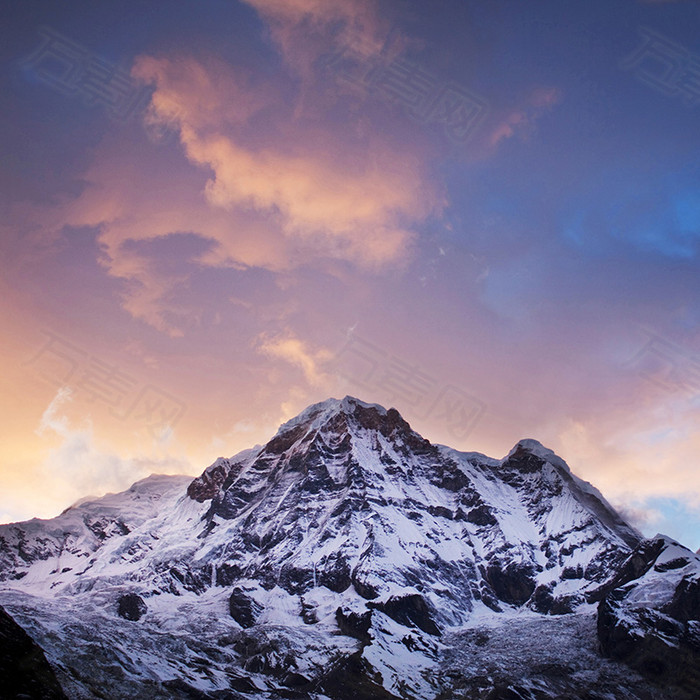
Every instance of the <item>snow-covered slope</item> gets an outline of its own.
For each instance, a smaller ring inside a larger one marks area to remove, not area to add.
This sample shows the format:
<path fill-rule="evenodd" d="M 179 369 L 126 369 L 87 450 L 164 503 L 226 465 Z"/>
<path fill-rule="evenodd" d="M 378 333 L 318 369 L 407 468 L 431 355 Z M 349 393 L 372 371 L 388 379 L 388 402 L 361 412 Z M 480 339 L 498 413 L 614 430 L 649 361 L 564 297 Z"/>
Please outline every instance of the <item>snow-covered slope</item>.
<path fill-rule="evenodd" d="M 501 461 L 432 444 L 413 431 L 397 412 L 348 397 L 313 405 L 287 424 L 265 445 L 213 463 L 199 478 L 151 477 L 122 494 L 79 505 L 51 521 L 32 521 L 0 527 L 3 586 L 0 600 L 42 645 L 70 695 L 88 698 L 97 686 L 106 697 L 237 697 L 244 692 L 276 697 L 435 697 L 450 691 L 449 662 L 477 629 L 506 629 L 517 619 L 530 630 L 562 620 L 559 630 L 581 641 L 580 627 L 592 633 L 596 606 L 617 584 L 618 569 L 640 543 L 641 535 L 623 521 L 593 487 L 574 476 L 563 461 L 535 440 L 523 440 Z M 643 688 L 645 683 L 631 670 L 625 676 L 628 687 Z M 590 657 L 602 663 L 589 633 Z M 497 687 L 493 678 L 483 682 L 486 694 Z"/>
<path fill-rule="evenodd" d="M 66 510 L 58 517 L 48 520 L 34 519 L 25 522 L 0 525 L 0 581 L 25 579 L 24 584 L 36 583 L 42 587 L 51 586 L 55 583 L 60 585 L 82 573 L 94 560 L 95 553 L 99 551 L 113 538 L 121 538 L 162 512 L 169 512 L 191 479 L 185 476 L 172 476 L 154 475 L 136 483 L 124 493 L 107 495 L 95 500 L 84 500 Z"/>

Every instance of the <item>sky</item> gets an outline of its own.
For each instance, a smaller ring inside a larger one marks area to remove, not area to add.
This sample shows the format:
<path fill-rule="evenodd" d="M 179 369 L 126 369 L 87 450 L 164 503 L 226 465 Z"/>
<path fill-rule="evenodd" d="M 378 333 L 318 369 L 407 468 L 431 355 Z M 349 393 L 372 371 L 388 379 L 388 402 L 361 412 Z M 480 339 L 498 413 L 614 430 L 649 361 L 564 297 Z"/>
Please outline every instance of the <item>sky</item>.
<path fill-rule="evenodd" d="M 560 455 L 646 535 L 664 532 L 695 550 L 700 546 L 700 130 L 700 3 L 688 1 L 594 0 L 178 0 L 159 1 L 13 0 L 4 4 L 0 46 L 0 324 L 0 522 L 54 516 L 81 497 L 119 490 L 152 473 L 198 474 L 216 459 L 269 440 L 280 424 L 316 401 L 347 395 L 397 408 L 416 430 L 432 441 L 501 458 L 522 438 L 535 438 Z"/>

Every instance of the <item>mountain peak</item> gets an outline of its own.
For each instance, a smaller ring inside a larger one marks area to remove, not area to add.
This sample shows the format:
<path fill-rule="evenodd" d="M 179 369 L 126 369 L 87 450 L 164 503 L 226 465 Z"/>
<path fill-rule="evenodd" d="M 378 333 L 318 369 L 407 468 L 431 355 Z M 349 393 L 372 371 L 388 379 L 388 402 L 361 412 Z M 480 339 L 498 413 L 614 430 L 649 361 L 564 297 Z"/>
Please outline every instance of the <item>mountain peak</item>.
<path fill-rule="evenodd" d="M 296 416 L 282 424 L 276 433 L 275 437 L 288 432 L 300 425 L 310 424 L 315 427 L 324 423 L 329 419 L 340 413 L 351 415 L 359 411 L 373 411 L 382 416 L 386 416 L 389 411 L 379 404 L 370 404 L 348 394 L 344 398 L 340 399 L 332 397 L 309 406 Z"/>
<path fill-rule="evenodd" d="M 281 425 L 274 437 L 265 446 L 264 451 L 279 455 L 305 436 L 327 428 L 339 433 L 353 432 L 357 429 L 375 430 L 386 436 L 398 428 L 408 432 L 412 432 L 410 425 L 404 420 L 395 408 L 387 409 L 378 404 L 367 403 L 347 394 L 343 399 L 331 398 L 308 407 L 298 415 Z"/>
<path fill-rule="evenodd" d="M 529 438 L 525 438 L 518 441 L 508 454 L 504 460 L 505 461 L 524 459 L 531 457 L 542 463 L 550 463 L 569 471 L 568 465 L 552 450 L 544 445 L 536 439 Z"/>
<path fill-rule="evenodd" d="M 552 451 L 542 445 L 542 443 L 535 439 L 531 438 L 525 438 L 518 441 L 509 454 L 509 457 L 517 451 L 525 451 L 540 455 L 546 452 L 546 456 L 553 454 Z"/>

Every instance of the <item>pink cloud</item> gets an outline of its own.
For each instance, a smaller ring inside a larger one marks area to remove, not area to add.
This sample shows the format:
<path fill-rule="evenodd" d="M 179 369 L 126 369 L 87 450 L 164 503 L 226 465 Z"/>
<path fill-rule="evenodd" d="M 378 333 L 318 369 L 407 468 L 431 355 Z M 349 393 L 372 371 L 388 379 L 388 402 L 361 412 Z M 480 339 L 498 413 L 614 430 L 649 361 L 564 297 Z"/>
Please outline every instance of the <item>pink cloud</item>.
<path fill-rule="evenodd" d="M 398 153 L 376 139 L 349 145 L 337 134 L 315 124 L 314 133 L 301 124 L 287 129 L 285 143 L 280 143 L 278 134 L 270 138 L 271 144 L 262 148 L 249 146 L 221 115 L 216 125 L 210 117 L 227 113 L 217 102 L 225 95 L 212 80 L 200 80 L 201 65 L 186 69 L 180 60 L 174 74 L 167 62 L 144 59 L 139 65 L 138 75 L 149 75 L 156 85 L 150 119 L 176 120 L 181 140 L 190 161 L 212 172 L 205 189 L 207 201 L 214 207 L 251 209 L 274 219 L 283 234 L 312 245 L 323 256 L 347 259 L 363 266 L 376 267 L 404 260 L 414 236 L 409 225 L 425 218 L 443 204 L 429 185 L 417 158 L 408 153 Z M 239 107 L 236 116 L 245 121 L 246 107 Z M 235 97 L 245 103 L 245 93 L 233 90 Z M 204 115 L 199 104 L 208 105 Z M 247 119 L 255 112 L 250 108 Z"/>
<path fill-rule="evenodd" d="M 159 86 L 152 98 L 147 120 L 175 127 L 179 122 L 195 125 L 200 129 L 212 128 L 219 130 L 229 125 L 240 126 L 245 124 L 262 109 L 276 103 L 276 98 L 271 89 L 265 86 L 253 86 L 251 77 L 216 58 L 208 57 L 197 60 L 183 57 L 157 58 L 150 56 L 137 57 L 131 74 L 140 81 Z"/>
<path fill-rule="evenodd" d="M 312 349 L 307 341 L 303 340 L 288 330 L 282 334 L 272 337 L 265 335 L 261 336 L 257 347 L 258 351 L 270 358 L 284 361 L 301 370 L 306 381 L 313 387 L 328 387 L 329 381 L 326 366 L 333 356 L 332 352 L 326 348 Z"/>
<path fill-rule="evenodd" d="M 522 105 L 504 114 L 493 127 L 488 138 L 489 145 L 494 149 L 501 141 L 517 136 L 524 139 L 529 137 L 535 127 L 537 120 L 558 103 L 562 97 L 561 91 L 556 88 L 550 87 L 548 88 L 537 88 L 531 91 Z"/>

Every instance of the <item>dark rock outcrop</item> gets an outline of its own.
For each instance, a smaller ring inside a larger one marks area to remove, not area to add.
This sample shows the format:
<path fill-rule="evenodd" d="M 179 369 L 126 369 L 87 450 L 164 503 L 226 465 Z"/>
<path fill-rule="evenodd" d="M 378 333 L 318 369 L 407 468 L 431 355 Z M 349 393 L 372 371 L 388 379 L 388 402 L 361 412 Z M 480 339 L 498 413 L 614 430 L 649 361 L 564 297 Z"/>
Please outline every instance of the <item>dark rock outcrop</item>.
<path fill-rule="evenodd" d="M 484 503 L 470 510 L 466 516 L 468 522 L 481 526 L 491 526 L 497 524 L 497 521 L 489 508 Z"/>
<path fill-rule="evenodd" d="M 664 540 L 659 538 L 644 540 L 637 546 L 619 568 L 613 577 L 607 582 L 587 596 L 588 602 L 600 602 L 604 597 L 615 589 L 623 586 L 643 576 L 651 569 L 664 546 Z"/>
<path fill-rule="evenodd" d="M 357 566 L 353 571 L 351 575 L 351 579 L 353 586 L 359 595 L 368 600 L 372 600 L 378 597 L 379 593 L 377 589 L 370 581 L 366 571 L 362 570 L 360 566 Z"/>
<path fill-rule="evenodd" d="M 381 675 L 375 672 L 367 661 L 362 656 L 360 651 L 340 661 L 328 672 L 320 685 L 321 689 L 325 695 L 336 700 L 398 700 L 398 698 L 383 687 Z"/>
<path fill-rule="evenodd" d="M 381 611 L 400 624 L 409 627 L 416 627 L 429 634 L 437 636 L 441 636 L 441 631 L 434 619 L 436 612 L 432 606 L 419 593 L 400 596 L 393 596 L 384 602 L 377 602 L 371 601 L 366 604 L 368 608 Z"/>
<path fill-rule="evenodd" d="M 290 448 L 297 440 L 303 436 L 307 428 L 303 424 L 281 433 L 268 442 L 265 448 L 265 453 L 276 455 L 280 455 Z"/>
<path fill-rule="evenodd" d="M 232 592 L 229 599 L 229 612 L 232 618 L 243 628 L 249 628 L 255 625 L 259 616 L 263 609 L 262 606 L 245 593 L 243 589 L 237 587 Z"/>
<path fill-rule="evenodd" d="M 350 564 L 342 552 L 334 552 L 328 556 L 318 576 L 318 584 L 322 585 L 333 591 L 340 593 L 349 588 L 352 584 Z"/>
<path fill-rule="evenodd" d="M 124 619 L 132 621 L 138 621 L 147 611 L 147 606 L 144 600 L 138 594 L 130 593 L 121 596 L 118 601 L 117 612 Z"/>
<path fill-rule="evenodd" d="M 700 621 L 700 579 L 696 576 L 688 575 L 683 577 L 675 590 L 671 601 L 663 606 L 663 612 L 678 620 L 687 622 L 692 621 Z"/>
<path fill-rule="evenodd" d="M 0 605 L 0 698 L 26 698 L 46 700 L 66 700 L 66 696 L 63 692 L 53 671 L 47 660 L 43 651 Z"/>
<path fill-rule="evenodd" d="M 336 611 L 336 621 L 341 632 L 346 635 L 357 639 L 365 644 L 369 643 L 371 639 L 369 632 L 372 621 L 372 611 L 370 610 L 359 612 L 340 607 Z"/>
<path fill-rule="evenodd" d="M 531 474 L 540 471 L 545 464 L 545 460 L 534 454 L 521 443 L 519 443 L 509 456 L 503 466 L 503 471 L 512 470 L 525 474 Z"/>
<path fill-rule="evenodd" d="M 204 472 L 201 476 L 193 480 L 189 485 L 187 491 L 188 496 L 194 500 L 201 502 L 212 498 L 218 494 L 225 480 L 229 473 L 231 466 L 229 460 L 221 458 L 208 468 Z"/>
<path fill-rule="evenodd" d="M 498 599 L 508 604 L 520 606 L 527 602 L 535 590 L 534 572 L 533 567 L 528 564 L 520 564 L 515 562 L 503 563 L 496 561 L 489 563 L 485 573 L 485 577 Z"/>

